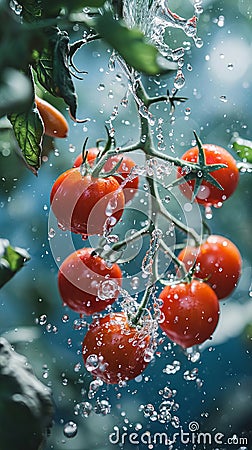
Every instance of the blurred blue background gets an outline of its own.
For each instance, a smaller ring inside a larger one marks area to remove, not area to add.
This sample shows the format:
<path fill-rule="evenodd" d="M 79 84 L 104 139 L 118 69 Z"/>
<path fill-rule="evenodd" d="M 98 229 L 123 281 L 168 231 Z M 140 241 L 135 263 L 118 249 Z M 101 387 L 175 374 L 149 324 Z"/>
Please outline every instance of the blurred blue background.
<path fill-rule="evenodd" d="M 89 136 L 88 145 L 94 146 L 97 138 L 106 138 L 104 123 L 109 120 L 114 108 L 118 106 L 118 114 L 113 123 L 117 145 L 124 145 L 138 137 L 138 117 L 131 97 L 126 108 L 120 103 L 127 90 L 127 80 L 117 65 L 112 72 L 108 66 L 111 50 L 100 43 L 94 42 L 82 48 L 74 59 L 77 68 L 89 71 L 81 80 L 74 80 L 78 96 L 78 118 L 89 118 L 88 122 L 75 124 L 69 120 L 70 131 L 67 140 L 46 141 L 44 162 L 37 179 L 20 163 L 10 131 L 1 132 L 0 140 L 0 205 L 1 211 L 0 234 L 14 245 L 27 248 L 32 260 L 0 291 L 0 330 L 19 352 L 28 357 L 38 378 L 52 388 L 56 411 L 51 435 L 47 442 L 46 449 L 96 450 L 120 448 L 119 443 L 113 444 L 108 437 L 115 425 L 127 434 L 123 448 L 169 448 L 155 443 L 131 445 L 127 436 L 136 428 L 138 435 L 149 430 L 152 436 L 155 432 L 165 432 L 170 436 L 179 430 L 175 422 L 166 426 L 155 419 L 155 414 L 150 418 L 144 416 L 141 406 L 151 403 L 156 411 L 163 399 L 159 392 L 166 386 L 178 392 L 173 399 L 181 406 L 173 415 L 177 416 L 184 431 L 188 431 L 190 421 L 197 421 L 201 431 L 217 430 L 226 436 L 249 436 L 251 447 L 252 379 L 251 371 L 252 307 L 249 293 L 252 280 L 251 197 L 252 178 L 250 174 L 242 173 L 237 191 L 220 209 L 213 211 L 213 218 L 207 222 L 214 233 L 224 235 L 237 244 L 243 258 L 243 273 L 238 287 L 231 298 L 222 303 L 221 319 L 213 340 L 206 344 L 198 362 L 190 361 L 180 348 L 169 346 L 168 339 L 158 348 L 159 353 L 141 377 L 124 388 L 103 386 L 93 400 L 86 397 L 90 379 L 82 365 L 81 344 L 86 328 L 77 329 L 77 315 L 62 306 L 57 287 L 57 266 L 62 260 L 62 253 L 73 246 L 89 245 L 76 236 L 72 242 L 69 234 L 54 230 L 62 243 L 58 257 L 54 258 L 50 246 L 54 238 L 48 237 L 48 228 L 55 226 L 50 211 L 49 198 L 51 186 L 59 174 L 70 167 L 81 150 L 84 139 Z M 172 47 L 186 46 L 184 72 L 186 83 L 180 94 L 188 98 L 187 103 L 178 105 L 172 120 L 167 105 L 155 105 L 151 111 L 157 117 L 163 119 L 162 130 L 166 152 L 180 155 L 191 146 L 194 128 L 205 143 L 215 143 L 232 151 L 231 140 L 235 133 L 246 139 L 252 139 L 251 125 L 252 119 L 252 34 L 251 27 L 252 9 L 250 0 L 225 0 L 216 2 L 205 0 L 198 26 L 198 34 L 205 44 L 199 49 L 179 30 L 169 29 L 166 34 Z M 170 1 L 171 9 L 185 18 L 193 14 L 192 1 Z M 155 90 L 162 95 L 173 86 L 173 75 L 156 79 Z M 112 411 L 104 417 L 94 411 L 97 399 L 109 399 Z M 88 418 L 75 414 L 77 404 L 88 400 L 94 408 Z M 71 438 L 64 435 L 64 425 L 71 420 L 78 424 L 77 436 Z M 180 369 L 174 374 L 164 373 L 163 368 L 175 361 L 180 361 Z M 71 37 L 73 41 L 81 37 L 81 28 L 75 26 Z M 192 444 L 177 442 L 173 448 L 192 448 Z M 48 96 L 46 98 L 64 111 L 64 105 Z M 153 130 L 154 136 L 158 133 L 156 120 Z M 145 80 L 146 86 L 153 85 L 153 80 Z M 194 370 L 190 380 L 185 372 Z M 238 441 L 232 448 L 243 447 Z M 215 445 L 223 450 L 226 445 Z M 135 155 L 140 162 L 142 157 Z"/>

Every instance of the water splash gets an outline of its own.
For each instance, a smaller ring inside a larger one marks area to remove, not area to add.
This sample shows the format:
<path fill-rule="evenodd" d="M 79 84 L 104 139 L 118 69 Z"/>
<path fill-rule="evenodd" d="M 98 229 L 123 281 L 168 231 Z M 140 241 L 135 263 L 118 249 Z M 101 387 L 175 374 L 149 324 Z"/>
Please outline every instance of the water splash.
<path fill-rule="evenodd" d="M 159 229 L 155 229 L 152 233 L 152 237 L 151 237 L 149 249 L 148 249 L 142 262 L 142 271 L 147 275 L 151 275 L 152 273 L 153 265 L 153 261 L 160 244 L 160 241 L 163 235 L 162 231 Z"/>
<path fill-rule="evenodd" d="M 204 42 L 197 35 L 197 22 L 199 15 L 203 13 L 202 0 L 194 0 L 194 12 L 193 16 L 187 19 L 182 17 L 171 11 L 168 0 L 124 0 L 123 5 L 123 16 L 125 21 L 129 28 L 138 27 L 144 34 L 149 42 L 153 44 L 166 59 L 170 61 L 177 62 L 178 66 L 179 76 L 176 85 L 176 89 L 181 89 L 184 85 L 184 77 L 181 71 L 184 64 L 183 58 L 185 50 L 182 46 L 173 50 L 164 40 L 165 30 L 169 27 L 180 29 L 184 32 L 187 37 L 193 39 L 196 47 L 201 48 Z"/>

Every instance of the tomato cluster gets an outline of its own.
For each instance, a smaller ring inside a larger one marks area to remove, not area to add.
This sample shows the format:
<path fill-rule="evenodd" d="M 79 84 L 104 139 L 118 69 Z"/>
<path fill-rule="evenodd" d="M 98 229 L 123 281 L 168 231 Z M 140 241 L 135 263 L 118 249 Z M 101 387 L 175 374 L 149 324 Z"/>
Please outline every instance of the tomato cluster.
<path fill-rule="evenodd" d="M 217 327 L 220 312 L 219 301 L 232 293 L 239 280 L 241 272 L 241 256 L 235 245 L 225 237 L 210 234 L 200 245 L 188 245 L 179 254 L 176 261 L 181 261 L 186 275 L 182 278 L 179 267 L 177 273 L 177 281 L 164 287 L 159 295 L 160 309 L 159 327 L 172 341 L 185 348 L 201 344 L 211 337 Z M 138 176 L 130 176 L 135 164 L 128 156 L 115 155 L 106 159 L 97 177 L 93 175 L 93 169 L 98 168 L 103 155 L 97 147 L 90 149 L 76 158 L 72 167 L 59 176 L 52 187 L 50 199 L 52 209 L 61 226 L 75 233 L 87 236 L 96 234 L 103 235 L 106 224 L 110 228 L 118 222 L 123 212 L 125 203 L 131 200 L 139 184 Z M 150 354 L 153 350 L 153 330 L 145 327 L 143 317 L 136 321 L 136 316 L 130 319 L 124 311 L 110 313 L 102 317 L 95 318 L 89 327 L 83 342 L 82 351 L 84 362 L 88 371 L 108 384 L 114 384 L 130 380 L 141 374 L 150 361 Z M 63 303 L 79 314 L 91 315 L 103 311 L 119 298 L 122 282 L 122 271 L 118 264 L 106 261 L 92 248 L 82 248 L 69 255 L 60 266 L 58 274 L 58 287 Z M 185 183 L 180 184 L 180 188 L 186 197 L 191 199 L 193 195 L 198 203 L 205 205 L 213 205 L 228 198 L 234 191 L 238 182 L 238 170 L 231 155 L 219 146 L 204 145 L 204 177 L 196 193 L 194 191 L 196 180 L 192 177 Z M 183 155 L 182 160 L 198 165 L 199 147 L 194 147 Z M 211 185 L 208 174 L 212 169 L 215 182 Z M 177 173 L 178 178 L 184 176 L 184 169 L 179 167 Z"/>

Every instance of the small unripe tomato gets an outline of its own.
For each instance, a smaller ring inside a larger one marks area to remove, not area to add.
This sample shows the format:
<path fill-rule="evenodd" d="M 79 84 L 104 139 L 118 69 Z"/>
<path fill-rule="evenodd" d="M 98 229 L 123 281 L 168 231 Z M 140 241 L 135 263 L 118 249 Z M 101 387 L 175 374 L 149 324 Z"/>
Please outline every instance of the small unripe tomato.
<path fill-rule="evenodd" d="M 49 136 L 59 138 L 66 138 L 68 133 L 68 124 L 65 118 L 60 111 L 56 109 L 56 108 L 46 101 L 42 99 L 35 95 L 35 102 L 38 110 L 42 119 L 44 126 L 44 133 Z"/>

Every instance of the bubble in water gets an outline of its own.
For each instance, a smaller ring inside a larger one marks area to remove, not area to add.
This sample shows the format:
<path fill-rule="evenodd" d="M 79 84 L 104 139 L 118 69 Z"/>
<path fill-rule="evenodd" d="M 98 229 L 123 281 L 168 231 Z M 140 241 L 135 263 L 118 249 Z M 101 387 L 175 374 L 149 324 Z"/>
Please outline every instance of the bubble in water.
<path fill-rule="evenodd" d="M 62 317 L 62 321 L 63 323 L 67 323 L 69 320 L 69 316 L 66 314 L 65 313 Z"/>
<path fill-rule="evenodd" d="M 63 432 L 66 437 L 68 438 L 72 438 L 76 436 L 78 429 L 78 428 L 76 423 L 72 421 L 68 421 L 64 426 Z"/>

